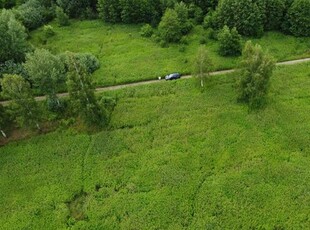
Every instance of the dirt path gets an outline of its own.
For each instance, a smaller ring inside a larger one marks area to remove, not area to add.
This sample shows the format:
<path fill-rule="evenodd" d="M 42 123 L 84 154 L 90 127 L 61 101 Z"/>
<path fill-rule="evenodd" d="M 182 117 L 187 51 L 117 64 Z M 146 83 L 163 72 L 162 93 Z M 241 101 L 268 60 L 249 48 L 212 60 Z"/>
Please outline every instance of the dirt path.
<path fill-rule="evenodd" d="M 138 86 L 152 84 L 158 83 L 163 81 L 164 80 L 160 80 L 156 79 L 158 80 L 149 80 L 138 82 L 125 84 L 113 86 L 101 87 L 96 88 L 96 92 L 100 92 L 116 90 L 125 88 Z M 304 59 L 293 60 L 291 61 L 280 62 L 276 64 L 277 66 L 288 65 L 292 65 L 306 62 L 310 62 L 310 58 L 306 58 Z M 229 69 L 231 70 L 216 71 L 209 74 L 212 76 L 220 75 L 230 73 L 237 71 L 234 69 Z M 35 98 L 37 101 L 41 101 L 45 100 L 46 96 L 39 96 Z M 58 95 L 58 97 L 64 97 L 68 96 L 68 93 L 61 93 L 56 95 Z M 182 79 L 188 79 L 194 77 L 191 75 L 186 75 L 181 78 Z M 0 104 L 4 105 L 4 106 L 8 105 L 10 101 L 2 101 Z"/>

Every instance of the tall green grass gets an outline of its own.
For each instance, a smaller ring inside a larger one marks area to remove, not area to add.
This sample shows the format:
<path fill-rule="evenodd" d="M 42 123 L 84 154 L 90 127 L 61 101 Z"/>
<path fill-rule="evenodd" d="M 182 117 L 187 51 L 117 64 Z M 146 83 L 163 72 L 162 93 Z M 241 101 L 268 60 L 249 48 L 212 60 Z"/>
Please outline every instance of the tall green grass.
<path fill-rule="evenodd" d="M 73 229 L 308 229 L 310 225 L 309 221 L 310 159 L 310 86 L 309 63 L 294 66 L 278 67 L 271 81 L 271 87 L 267 109 L 254 113 L 249 113 L 246 106 L 236 103 L 236 95 L 233 85 L 235 75 L 213 77 L 208 83 L 205 89 L 201 90 L 195 79 L 160 83 L 155 85 L 144 86 L 105 93 L 119 99 L 109 129 L 93 135 L 80 134 L 68 131 L 57 132 L 16 143 L 12 143 L 0 149 L 0 226 L 5 229 L 65 229 L 69 226 Z M 75 220 L 69 213 L 78 213 L 83 216 L 82 220 Z M 83 196 L 72 204 L 71 200 L 82 192 Z"/>
<path fill-rule="evenodd" d="M 154 42 L 150 39 L 141 37 L 139 33 L 141 25 L 117 25 L 107 24 L 98 20 L 93 21 L 73 21 L 69 27 L 59 27 L 54 23 L 50 24 L 54 27 L 56 34 L 54 37 L 48 39 L 46 43 L 42 43 L 43 29 L 32 32 L 30 42 L 37 47 L 47 48 L 56 53 L 68 51 L 79 52 L 90 52 L 97 56 L 101 63 L 101 69 L 94 73 L 94 78 L 98 85 L 111 85 L 157 78 L 172 72 L 192 73 L 192 61 L 200 44 L 201 38 L 206 39 L 206 46 L 214 63 L 214 70 L 227 69 L 236 67 L 239 58 L 227 58 L 221 57 L 217 54 L 218 48 L 218 42 L 208 39 L 207 33 L 199 26 L 195 27 L 191 33 L 185 39 L 185 44 L 172 44 L 167 48 L 161 48 L 159 44 Z M 279 61 L 304 57 L 309 57 L 310 45 L 310 38 L 296 38 L 291 36 L 287 36 L 276 32 L 268 32 L 260 39 L 251 39 L 262 45 L 264 49 L 268 49 L 273 56 Z M 244 38 L 245 41 L 252 38 Z"/>

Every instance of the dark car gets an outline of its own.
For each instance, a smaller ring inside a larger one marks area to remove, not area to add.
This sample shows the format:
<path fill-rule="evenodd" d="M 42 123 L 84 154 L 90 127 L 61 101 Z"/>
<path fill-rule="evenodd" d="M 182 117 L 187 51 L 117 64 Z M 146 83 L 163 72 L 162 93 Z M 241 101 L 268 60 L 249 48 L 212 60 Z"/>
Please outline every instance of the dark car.
<path fill-rule="evenodd" d="M 177 73 L 173 73 L 171 74 L 170 74 L 166 76 L 165 75 L 165 80 L 173 80 L 181 78 L 181 74 Z"/>

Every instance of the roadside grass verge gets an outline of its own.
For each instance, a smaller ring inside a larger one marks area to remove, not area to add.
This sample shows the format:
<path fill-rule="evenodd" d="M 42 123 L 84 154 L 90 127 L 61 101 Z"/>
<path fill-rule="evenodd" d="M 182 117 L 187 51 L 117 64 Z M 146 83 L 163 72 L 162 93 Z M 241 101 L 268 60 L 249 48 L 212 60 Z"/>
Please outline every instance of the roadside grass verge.
<path fill-rule="evenodd" d="M 232 74 L 213 77 L 202 92 L 196 79 L 167 82 L 103 93 L 109 96 L 119 98 L 109 129 L 90 136 L 70 131 L 61 131 L 19 142 L 10 144 L 0 149 L 0 224 L 5 229 L 19 229 L 23 228 L 36 229 L 65 229 L 70 226 L 74 229 L 252 229 L 258 228 L 273 229 L 309 229 L 310 149 L 310 86 L 309 63 L 299 65 L 278 67 L 271 81 L 271 89 L 267 108 L 257 113 L 248 113 L 247 106 L 236 103 L 236 95 L 233 88 L 234 78 Z M 77 213 L 88 218 L 76 218 L 69 213 Z M 76 200 L 76 205 L 67 206 L 68 202 Z M 86 195 L 78 200 L 80 194 Z"/>

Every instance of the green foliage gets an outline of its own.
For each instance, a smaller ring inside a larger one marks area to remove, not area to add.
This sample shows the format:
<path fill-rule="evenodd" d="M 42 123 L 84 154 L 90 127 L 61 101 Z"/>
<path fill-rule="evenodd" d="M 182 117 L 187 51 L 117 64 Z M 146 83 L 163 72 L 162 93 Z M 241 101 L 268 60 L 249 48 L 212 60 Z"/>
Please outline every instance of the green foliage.
<path fill-rule="evenodd" d="M 16 16 L 23 24 L 27 29 L 32 30 L 37 28 L 42 25 L 46 22 L 45 14 L 47 10 L 44 6 L 42 6 L 39 0 L 28 0 L 27 2 L 23 4 L 18 7 L 17 8 L 15 12 Z"/>
<path fill-rule="evenodd" d="M 121 18 L 120 14 L 121 16 L 120 4 L 119 0 L 98 0 L 98 7 L 99 17 L 103 19 L 106 22 L 111 22 L 113 23 L 120 22 Z"/>
<path fill-rule="evenodd" d="M 237 83 L 238 91 L 238 100 L 248 103 L 250 109 L 258 109 L 265 105 L 266 101 L 266 96 L 268 92 L 269 86 L 270 76 L 271 78 L 275 65 L 274 60 L 270 56 L 263 52 L 262 48 L 258 45 L 253 45 L 250 41 L 247 42 L 243 51 L 242 58 L 240 76 Z"/>
<path fill-rule="evenodd" d="M 265 3 L 264 10 L 265 17 L 264 18 L 264 26 L 265 30 L 281 30 L 281 28 L 284 18 L 287 7 L 284 0 L 265 0 L 264 3 Z"/>
<path fill-rule="evenodd" d="M 1 46 L 0 53 L 0 64 L 10 60 L 14 60 L 15 62 L 19 62 L 24 61 L 25 53 L 30 50 L 29 45 L 26 40 L 27 39 L 27 35 L 24 28 L 21 23 L 16 20 L 12 12 L 7 10 L 2 10 L 0 13 L 0 48 Z"/>
<path fill-rule="evenodd" d="M 5 131 L 8 127 L 9 123 L 9 120 L 8 115 L 4 107 L 0 104 L 0 132 L 3 137 L 7 138 L 7 135 Z"/>
<path fill-rule="evenodd" d="M 43 28 L 43 33 L 44 31 L 45 38 L 49 38 L 55 35 L 55 33 L 54 28 L 50 25 L 45 25 Z"/>
<path fill-rule="evenodd" d="M 113 92 L 104 92 L 105 97 L 118 97 L 109 129 L 93 134 L 78 133 L 72 130 L 63 130 L 21 141 L 12 143 L 1 148 L 0 167 L 0 214 L 0 225 L 5 229 L 182 229 L 253 229 L 257 228 L 274 229 L 308 229 L 309 222 L 306 217 L 309 211 L 308 198 L 310 170 L 309 147 L 310 113 L 308 63 L 296 66 L 284 66 L 277 68 L 271 80 L 273 87 L 269 90 L 273 98 L 268 107 L 258 113 L 248 113 L 246 107 L 234 102 L 233 75 L 218 76 L 210 78 L 210 87 L 202 93 L 193 87 L 194 80 L 167 82 L 124 89 Z M 76 209 L 87 216 L 87 220 L 78 221 L 74 218 Z M 79 195 L 82 191 L 88 194 L 81 200 Z"/>
<path fill-rule="evenodd" d="M 145 25 L 141 27 L 140 34 L 142 37 L 150 37 L 152 36 L 154 32 L 152 26 L 149 24 L 145 24 Z"/>
<path fill-rule="evenodd" d="M 105 21 L 114 23 L 118 22 L 131 23 L 139 23 L 143 22 L 148 23 L 157 24 L 160 18 L 161 14 L 161 0 L 98 0 L 98 8 L 99 16 Z"/>
<path fill-rule="evenodd" d="M 169 9 L 168 8 L 163 16 L 158 28 L 159 33 L 162 40 L 168 43 L 171 42 L 177 42 L 181 39 L 182 35 L 181 31 L 182 29 L 179 19 L 178 15 L 175 10 Z"/>
<path fill-rule="evenodd" d="M 201 24 L 203 22 L 204 18 L 204 13 L 201 7 L 198 6 L 192 3 L 190 3 L 188 9 L 188 13 L 190 18 L 193 19 L 194 23 L 197 24 Z"/>
<path fill-rule="evenodd" d="M 0 0 L 0 9 L 5 8 L 5 9 L 9 9 L 15 6 L 16 4 L 16 0 Z"/>
<path fill-rule="evenodd" d="M 20 75 L 26 79 L 28 76 L 26 71 L 21 63 L 16 63 L 11 60 L 5 62 L 2 64 L 1 62 L 0 67 L 0 78 L 1 78 L 3 74 L 15 74 Z"/>
<path fill-rule="evenodd" d="M 28 74 L 29 78 L 35 87 L 39 89 L 42 94 L 46 95 L 49 102 L 56 101 L 59 106 L 61 106 L 56 94 L 59 90 L 60 86 L 65 83 L 65 74 L 64 76 L 65 71 L 64 64 L 59 57 L 52 54 L 47 50 L 43 49 L 37 49 L 32 53 L 28 53 L 26 57 L 26 61 L 25 62 L 24 67 Z"/>
<path fill-rule="evenodd" d="M 98 59 L 92 54 L 88 53 L 66 53 L 64 57 L 65 61 L 64 59 L 68 69 L 68 66 L 70 62 L 70 57 L 73 56 L 74 56 L 75 60 L 79 62 L 82 66 L 84 66 L 88 74 L 92 74 L 93 73 L 100 68 L 100 63 Z"/>
<path fill-rule="evenodd" d="M 236 27 L 239 33 L 246 36 L 261 36 L 263 33 L 263 13 L 260 8 L 256 1 L 250 0 L 222 0 L 219 4 L 216 15 L 217 19 L 215 20 L 218 24 L 217 27 L 222 28 L 225 24 L 230 28 Z"/>
<path fill-rule="evenodd" d="M 195 58 L 193 62 L 193 73 L 200 81 L 201 88 L 202 87 L 204 87 L 205 80 L 210 77 L 210 73 L 213 67 L 213 64 L 210 56 L 207 50 L 204 46 L 200 46 L 198 50 Z"/>
<path fill-rule="evenodd" d="M 309 17 L 310 11 L 310 5 L 309 0 L 294 0 L 293 3 L 289 9 L 287 14 L 286 19 L 288 22 L 288 28 L 291 33 L 296 36 L 306 36 L 304 37 L 310 36 L 310 15 Z"/>
<path fill-rule="evenodd" d="M 68 53 L 68 64 L 67 85 L 71 104 L 76 113 L 82 117 L 85 123 L 92 125 L 100 125 L 102 126 L 106 124 L 106 120 L 103 108 L 100 107 L 94 95 L 95 89 L 90 76 L 87 72 L 86 67 L 78 58 L 76 55 Z"/>
<path fill-rule="evenodd" d="M 235 27 L 234 28 L 230 30 L 228 27 L 229 26 L 224 26 L 222 30 L 220 31 L 218 35 L 219 47 L 219 54 L 223 56 L 235 56 L 240 55 L 242 50 L 241 41 L 241 37 Z"/>
<path fill-rule="evenodd" d="M 71 26 L 65 28 L 56 26 L 56 24 L 52 23 L 57 36 L 48 40 L 47 44 L 43 45 L 40 40 L 43 35 L 43 30 L 39 30 L 32 32 L 30 42 L 35 46 L 51 50 L 56 53 L 62 53 L 66 51 L 71 51 L 77 53 L 92 52 L 99 60 L 102 67 L 91 76 L 99 86 L 120 84 L 150 79 L 156 79 L 160 76 L 164 76 L 168 73 L 177 71 L 183 74 L 191 73 L 192 67 L 191 62 L 185 62 L 185 59 L 192 60 L 194 57 L 200 44 L 200 37 L 205 36 L 208 51 L 214 62 L 214 70 L 236 68 L 239 60 L 235 57 L 221 57 L 218 53 L 219 42 L 215 40 L 217 32 L 213 30 L 213 35 L 211 40 L 209 36 L 209 30 L 205 31 L 201 26 L 195 26 L 190 34 L 186 35 L 188 44 L 184 53 L 179 53 L 179 48 L 180 44 L 169 44 L 169 49 L 162 49 L 159 44 L 160 38 L 157 33 L 153 35 L 151 39 L 144 39 L 139 33 L 142 25 L 132 25 L 122 24 L 112 25 L 101 20 L 91 20 L 83 21 L 77 20 L 72 22 Z M 279 61 L 309 57 L 308 49 L 309 51 L 310 38 L 297 38 L 292 36 L 288 36 L 278 32 L 267 32 L 262 38 L 252 39 L 254 43 L 258 43 Z"/>
<path fill-rule="evenodd" d="M 37 104 L 31 92 L 30 85 L 24 78 L 18 75 L 6 75 L 6 73 L 1 81 L 2 91 L 3 95 L 11 100 L 12 100 L 11 105 L 16 117 L 16 122 L 21 126 L 25 126 L 34 127 L 41 129 L 38 123 L 39 119 L 39 113 Z"/>
<path fill-rule="evenodd" d="M 57 23 L 61 26 L 67 26 L 71 23 L 69 23 L 69 18 L 68 16 L 61 7 L 56 7 L 56 12 L 55 10 L 56 15 L 56 19 Z"/>
<path fill-rule="evenodd" d="M 88 14 L 91 14 L 95 12 L 96 8 L 97 0 L 56 0 L 58 6 L 60 6 L 68 16 L 75 18 L 84 17 L 88 10 Z"/>

